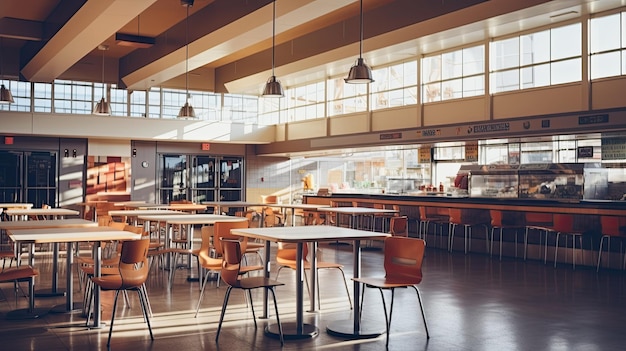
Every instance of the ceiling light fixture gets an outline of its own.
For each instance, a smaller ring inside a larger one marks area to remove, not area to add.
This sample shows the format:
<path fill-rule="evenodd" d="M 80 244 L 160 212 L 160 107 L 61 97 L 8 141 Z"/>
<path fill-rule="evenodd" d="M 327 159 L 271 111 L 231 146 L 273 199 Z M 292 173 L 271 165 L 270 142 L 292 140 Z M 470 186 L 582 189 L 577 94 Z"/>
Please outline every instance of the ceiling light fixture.
<path fill-rule="evenodd" d="M 360 0 L 360 30 L 359 53 L 359 57 L 354 65 L 351 67 L 347 78 L 344 79 L 346 83 L 359 84 L 365 84 L 373 82 L 372 73 L 370 68 L 364 61 L 362 57 L 363 37 L 363 0 Z"/>
<path fill-rule="evenodd" d="M 186 44 L 185 48 L 186 52 L 186 62 L 185 75 L 186 99 L 185 103 L 181 108 L 178 114 L 177 118 L 196 118 L 195 113 L 193 108 L 189 102 L 191 97 L 189 93 L 188 86 L 188 58 L 189 60 L 188 49 L 189 42 L 188 35 L 188 25 L 189 9 L 193 4 L 194 0 L 181 0 L 181 5 L 186 7 L 186 26 L 185 30 Z"/>
<path fill-rule="evenodd" d="M 109 103 L 107 102 L 106 97 L 105 72 L 104 74 L 105 64 L 105 57 L 104 52 L 109 49 L 108 45 L 98 45 L 98 49 L 102 51 L 102 92 L 103 92 L 101 100 L 97 103 L 93 111 L 93 114 L 98 115 L 111 115 L 111 108 Z"/>
<path fill-rule="evenodd" d="M 12 95 L 9 89 L 6 89 L 5 85 L 4 84 L 0 84 L 0 104 L 7 104 L 14 103 L 14 100 Z M 3 77 L 2 72 L 3 62 L 2 58 L 3 46 L 3 41 L 1 37 L 0 39 L 0 78 L 2 78 Z"/>
<path fill-rule="evenodd" d="M 263 91 L 263 97 L 284 97 L 284 92 L 280 82 L 276 79 L 275 72 L 275 51 L 276 13 L 276 1 L 274 0 L 273 3 L 273 23 L 272 46 L 272 75 L 267 82 Z"/>
<path fill-rule="evenodd" d="M 147 48 L 152 47 L 155 43 L 155 38 L 146 36 L 142 36 L 140 33 L 140 17 L 138 14 L 137 19 L 137 34 L 117 33 L 115 35 L 117 45 L 121 46 L 137 48 Z"/>

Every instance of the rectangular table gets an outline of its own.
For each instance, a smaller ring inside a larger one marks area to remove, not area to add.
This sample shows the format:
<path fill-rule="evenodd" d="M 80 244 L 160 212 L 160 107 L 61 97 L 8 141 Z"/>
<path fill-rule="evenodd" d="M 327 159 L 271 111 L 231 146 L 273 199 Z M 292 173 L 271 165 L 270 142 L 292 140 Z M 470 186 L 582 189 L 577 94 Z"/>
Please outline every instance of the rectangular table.
<path fill-rule="evenodd" d="M 365 216 L 373 216 L 376 214 L 396 214 L 400 212 L 398 210 L 390 209 L 379 209 L 367 207 L 324 207 L 317 210 L 323 212 L 334 213 L 338 215 L 341 214 L 345 214 L 350 216 L 350 221 L 349 226 L 356 229 L 358 227 L 357 223 L 357 219 L 362 218 Z M 339 215 L 336 218 L 336 225 L 339 226 Z M 374 226 L 372 226 L 372 230 L 374 230 Z"/>
<path fill-rule="evenodd" d="M 284 204 L 268 204 L 265 206 L 271 207 L 275 207 L 285 209 L 291 209 L 291 225 L 295 227 L 295 210 L 298 209 L 313 211 L 316 211 L 321 208 L 328 207 L 330 205 L 314 204 L 295 204 L 297 203 Z"/>
<path fill-rule="evenodd" d="M 171 210 L 151 209 L 136 209 L 132 210 L 112 210 L 108 211 L 109 216 L 114 217 L 126 217 L 131 219 L 134 225 L 137 225 L 138 216 L 147 215 L 183 215 L 188 213 L 180 211 Z"/>
<path fill-rule="evenodd" d="M 10 216 L 13 220 L 22 219 L 28 219 L 29 216 L 43 216 L 56 218 L 62 218 L 65 216 L 70 216 L 77 215 L 81 212 L 75 210 L 60 208 L 13 208 L 5 211 L 6 215 Z"/>
<path fill-rule="evenodd" d="M 72 244 L 75 242 L 93 242 L 93 252 L 95 272 L 95 276 L 99 277 L 101 273 L 101 252 L 100 241 L 133 240 L 140 239 L 141 235 L 130 232 L 118 230 L 108 227 L 92 227 L 90 228 L 60 228 L 38 229 L 17 229 L 8 231 L 9 237 L 17 243 L 24 244 L 31 244 L 31 255 L 32 249 L 34 243 L 67 243 L 67 265 L 66 269 L 67 275 L 66 287 L 67 291 L 66 298 L 66 311 L 74 310 L 73 295 L 72 262 Z M 94 318 L 93 327 L 98 329 L 101 325 L 100 296 L 100 290 L 97 284 L 94 288 Z"/>
<path fill-rule="evenodd" d="M 360 276 L 361 251 L 360 246 L 360 240 L 384 239 L 390 234 L 324 225 L 317 226 L 282 227 L 231 229 L 232 234 L 266 241 L 265 254 L 265 276 L 269 278 L 270 242 L 297 243 L 296 292 L 296 323 L 283 323 L 283 334 L 286 339 L 298 339 L 316 336 L 319 332 L 315 325 L 305 324 L 303 320 L 303 276 L 304 272 L 303 259 L 303 245 L 310 242 L 314 245 L 311 251 L 312 258 L 311 262 L 310 297 L 311 311 L 315 311 L 317 275 L 316 244 L 321 241 L 328 241 L 347 240 L 354 241 L 353 250 L 353 274 L 355 278 Z M 360 293 L 361 285 L 355 281 L 353 285 L 354 303 L 353 318 L 352 322 L 338 321 L 330 324 L 327 328 L 330 333 L 340 332 L 347 324 L 349 331 L 349 336 L 354 338 L 365 337 L 374 337 L 383 333 L 386 328 L 371 328 L 363 323 L 360 319 Z M 278 335 L 278 329 L 276 325 L 266 327 L 266 333 L 272 335 Z M 268 315 L 267 290 L 264 295 L 264 316 Z"/>
<path fill-rule="evenodd" d="M 92 221 L 81 219 L 54 219 L 56 220 L 34 221 L 10 221 L 0 222 L 0 230 L 7 232 L 9 231 L 23 229 L 39 229 L 62 228 L 76 228 L 97 227 L 98 223 Z M 49 292 L 39 290 L 37 293 L 38 296 L 58 296 L 63 294 L 65 292 L 58 289 L 58 262 L 59 248 L 58 243 L 53 243 L 53 258 L 51 288 Z M 16 242 L 16 255 L 18 259 L 18 266 L 19 264 L 19 258 L 21 251 L 20 245 Z M 31 259 L 28 263 L 32 266 L 34 263 Z"/>

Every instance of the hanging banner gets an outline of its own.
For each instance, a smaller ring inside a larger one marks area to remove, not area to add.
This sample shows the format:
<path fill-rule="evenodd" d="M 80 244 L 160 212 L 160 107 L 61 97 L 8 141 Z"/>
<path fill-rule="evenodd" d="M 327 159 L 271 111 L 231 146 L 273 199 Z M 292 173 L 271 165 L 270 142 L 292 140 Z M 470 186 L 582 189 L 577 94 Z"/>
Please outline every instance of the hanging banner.
<path fill-rule="evenodd" d="M 465 161 L 468 162 L 478 162 L 478 142 L 476 141 L 469 141 L 465 143 Z"/>
<path fill-rule="evenodd" d="M 423 147 L 419 148 L 419 153 L 418 160 L 420 164 L 425 163 L 430 163 L 431 161 L 431 147 L 429 146 L 427 147 Z"/>

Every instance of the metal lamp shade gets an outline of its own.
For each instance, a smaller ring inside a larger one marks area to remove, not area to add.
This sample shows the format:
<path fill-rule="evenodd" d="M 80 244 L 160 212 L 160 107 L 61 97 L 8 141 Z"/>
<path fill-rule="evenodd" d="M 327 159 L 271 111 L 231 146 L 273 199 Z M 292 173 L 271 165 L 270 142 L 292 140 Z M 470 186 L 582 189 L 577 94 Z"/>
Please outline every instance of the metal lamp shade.
<path fill-rule="evenodd" d="M 111 109 L 110 104 L 106 101 L 104 97 L 103 97 L 96 105 L 93 111 L 93 114 L 98 115 L 111 115 Z"/>
<path fill-rule="evenodd" d="M 14 103 L 14 100 L 11 92 L 9 91 L 11 90 L 6 89 L 5 85 L 0 85 L 0 104 L 7 104 Z"/>
<path fill-rule="evenodd" d="M 281 84 L 276 78 L 276 76 L 271 76 L 269 80 L 267 82 L 264 89 L 263 94 L 264 97 L 282 97 L 284 96 L 284 92 Z"/>
<path fill-rule="evenodd" d="M 177 117 L 180 118 L 195 118 L 196 116 L 193 107 L 188 103 L 190 102 L 186 102 L 184 105 L 180 110 Z"/>
<path fill-rule="evenodd" d="M 374 82 L 374 81 L 370 67 L 364 62 L 363 58 L 358 58 L 356 64 L 351 67 L 348 76 L 345 80 L 346 83 L 359 84 L 364 84 Z"/>

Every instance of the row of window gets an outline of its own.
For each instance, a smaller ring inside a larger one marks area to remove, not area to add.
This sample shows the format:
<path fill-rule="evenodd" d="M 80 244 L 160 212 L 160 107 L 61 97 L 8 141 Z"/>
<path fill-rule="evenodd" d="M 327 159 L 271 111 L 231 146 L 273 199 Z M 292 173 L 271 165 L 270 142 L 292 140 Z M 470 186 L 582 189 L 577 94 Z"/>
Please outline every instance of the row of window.
<path fill-rule="evenodd" d="M 284 99 L 267 99 L 246 95 L 190 91 L 190 103 L 201 120 L 234 121 L 267 125 L 353 113 L 409 105 L 418 104 L 418 87 L 421 88 L 421 102 L 426 103 L 484 95 L 488 89 L 491 94 L 582 81 L 582 23 L 579 22 L 494 41 L 487 45 L 478 45 L 426 56 L 420 60 L 421 71 L 418 75 L 418 60 L 410 61 L 373 69 L 374 83 L 367 85 L 345 83 L 342 77 L 286 89 Z M 112 115 L 157 118 L 175 118 L 188 97 L 183 90 L 159 88 L 131 92 L 111 86 L 105 87 L 100 83 L 93 83 L 57 80 L 52 84 L 2 81 L 13 93 L 16 104 L 0 106 L 0 110 L 90 114 L 94 105 L 109 87 Z M 589 77 L 595 79 L 626 74 L 626 11 L 591 19 L 589 25 Z M 613 32 L 620 35 L 605 35 Z"/>

